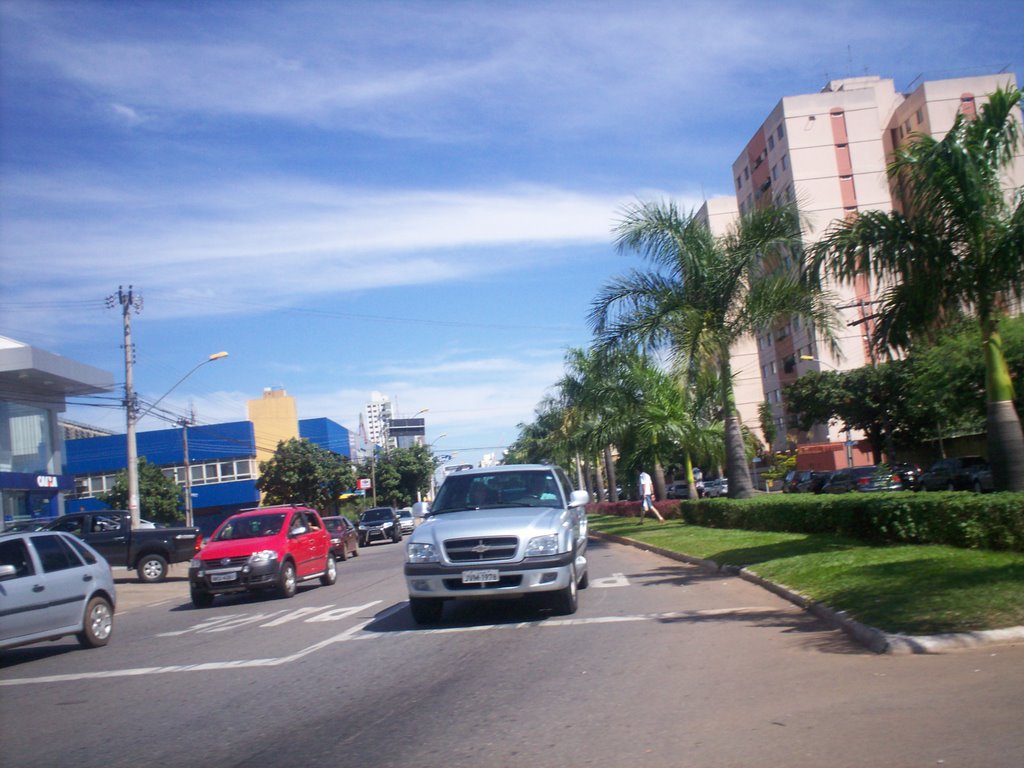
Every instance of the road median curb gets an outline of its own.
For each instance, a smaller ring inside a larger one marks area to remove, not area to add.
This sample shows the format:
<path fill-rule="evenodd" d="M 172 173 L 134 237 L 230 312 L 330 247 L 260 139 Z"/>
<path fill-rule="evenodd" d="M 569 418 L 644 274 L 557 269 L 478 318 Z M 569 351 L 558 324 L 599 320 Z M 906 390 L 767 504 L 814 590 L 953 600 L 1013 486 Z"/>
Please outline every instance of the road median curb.
<path fill-rule="evenodd" d="M 700 567 L 707 571 L 736 576 L 770 591 L 844 632 L 867 649 L 880 654 L 915 654 L 938 653 L 997 645 L 1024 642 L 1024 626 L 1001 629 L 919 636 L 890 633 L 852 619 L 843 611 L 834 609 L 785 586 L 766 579 L 747 569 L 732 565 L 722 565 L 714 561 L 694 557 L 623 536 L 590 530 L 589 534 L 596 538 L 626 545 Z"/>

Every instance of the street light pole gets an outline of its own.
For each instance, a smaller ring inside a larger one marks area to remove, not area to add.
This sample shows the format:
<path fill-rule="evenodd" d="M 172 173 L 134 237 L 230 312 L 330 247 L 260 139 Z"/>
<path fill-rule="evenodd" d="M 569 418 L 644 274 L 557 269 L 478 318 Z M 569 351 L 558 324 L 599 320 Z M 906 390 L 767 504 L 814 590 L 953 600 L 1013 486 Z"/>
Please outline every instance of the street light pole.
<path fill-rule="evenodd" d="M 228 357 L 228 352 L 222 351 L 210 355 L 191 369 L 183 376 L 141 414 L 135 415 L 136 408 L 129 406 L 128 460 L 129 496 L 129 510 L 131 514 L 133 528 L 139 526 L 138 475 L 135 424 L 150 412 L 193 373 L 205 364 Z M 187 436 L 187 419 L 182 419 L 177 422 L 183 427 L 183 441 L 185 472 L 186 496 L 185 502 L 186 510 L 186 524 L 192 526 L 192 510 L 190 464 Z M 135 506 L 132 508 L 132 482 L 134 476 Z M 126 376 L 126 392 L 129 388 L 131 380 L 130 376 Z"/>

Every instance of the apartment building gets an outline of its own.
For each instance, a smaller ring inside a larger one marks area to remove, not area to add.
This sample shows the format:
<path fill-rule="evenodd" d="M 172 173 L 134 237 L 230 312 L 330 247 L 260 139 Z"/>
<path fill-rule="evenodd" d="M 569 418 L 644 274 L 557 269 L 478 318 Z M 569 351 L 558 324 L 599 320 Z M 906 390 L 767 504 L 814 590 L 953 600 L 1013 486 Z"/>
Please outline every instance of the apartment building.
<path fill-rule="evenodd" d="M 974 114 L 997 87 L 1017 87 L 1013 73 L 998 74 L 921 83 L 908 95 L 897 91 L 892 80 L 871 76 L 832 80 L 818 93 L 783 97 L 732 164 L 737 214 L 778 202 L 796 201 L 805 217 L 804 234 L 806 244 L 818 240 L 833 221 L 867 210 L 892 211 L 899 203 L 885 171 L 894 149 L 920 131 L 940 138 L 948 131 L 958 113 Z M 802 443 L 838 443 L 851 437 L 836 426 L 817 425 L 808 433 L 797 433 L 789 426 L 782 389 L 808 370 L 847 370 L 873 363 L 870 348 L 873 287 L 863 280 L 854 286 L 834 287 L 842 314 L 838 356 L 819 343 L 814 331 L 793 320 L 755 338 L 763 400 L 770 402 L 778 433 L 775 449 L 784 448 L 788 437 Z M 1024 185 L 1024 157 L 1019 157 L 1007 178 L 1007 188 Z M 743 367 L 746 350 L 737 349 L 734 367 Z M 744 422 L 751 427 L 758 422 L 741 409 Z"/>

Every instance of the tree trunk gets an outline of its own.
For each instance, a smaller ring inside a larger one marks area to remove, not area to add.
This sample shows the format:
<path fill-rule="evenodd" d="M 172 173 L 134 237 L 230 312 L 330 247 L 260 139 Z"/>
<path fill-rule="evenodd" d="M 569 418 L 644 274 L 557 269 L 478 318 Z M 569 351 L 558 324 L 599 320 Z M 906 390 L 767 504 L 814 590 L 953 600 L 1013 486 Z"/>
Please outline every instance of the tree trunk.
<path fill-rule="evenodd" d="M 746 456 L 745 448 L 732 382 L 731 366 L 729 360 L 729 351 L 726 347 L 719 355 L 719 369 L 722 404 L 724 419 L 724 436 L 729 498 L 749 498 L 753 496 L 753 488 Z"/>
<path fill-rule="evenodd" d="M 688 450 L 685 454 L 685 469 L 688 486 L 688 498 L 691 500 L 695 500 L 699 498 L 699 495 L 696 486 L 693 470 L 692 458 L 690 453 Z"/>
<path fill-rule="evenodd" d="M 652 479 L 655 493 L 655 499 L 663 501 L 666 497 L 666 486 L 664 469 L 660 462 L 656 462 L 654 466 L 654 470 Z"/>
<path fill-rule="evenodd" d="M 599 458 L 594 465 L 594 472 L 596 484 L 597 500 L 600 501 L 605 501 L 607 498 L 604 480 L 602 463 Z"/>
<path fill-rule="evenodd" d="M 604 448 L 604 459 L 608 481 L 608 491 L 610 500 L 616 502 L 619 500 L 618 495 L 617 483 L 614 459 L 612 455 L 611 445 Z"/>
<path fill-rule="evenodd" d="M 1013 386 L 1003 351 L 1001 338 L 996 320 L 986 319 L 981 322 L 986 368 L 987 416 L 987 438 L 988 458 L 992 469 L 993 483 L 996 490 L 1024 491 L 1024 437 L 1019 416 L 1013 402 L 1014 395 Z"/>

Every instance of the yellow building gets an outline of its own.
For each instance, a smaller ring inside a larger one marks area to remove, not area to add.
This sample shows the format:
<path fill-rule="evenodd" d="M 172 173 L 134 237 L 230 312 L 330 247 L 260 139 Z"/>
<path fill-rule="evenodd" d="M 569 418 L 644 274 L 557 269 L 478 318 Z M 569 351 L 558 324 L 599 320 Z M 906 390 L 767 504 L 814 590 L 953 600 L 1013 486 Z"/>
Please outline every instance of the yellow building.
<path fill-rule="evenodd" d="M 253 426 L 257 462 L 266 462 L 272 458 L 279 442 L 299 438 L 299 429 L 295 399 L 287 394 L 283 388 L 268 388 L 264 389 L 262 399 L 247 401 L 247 417 Z"/>

